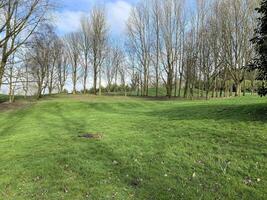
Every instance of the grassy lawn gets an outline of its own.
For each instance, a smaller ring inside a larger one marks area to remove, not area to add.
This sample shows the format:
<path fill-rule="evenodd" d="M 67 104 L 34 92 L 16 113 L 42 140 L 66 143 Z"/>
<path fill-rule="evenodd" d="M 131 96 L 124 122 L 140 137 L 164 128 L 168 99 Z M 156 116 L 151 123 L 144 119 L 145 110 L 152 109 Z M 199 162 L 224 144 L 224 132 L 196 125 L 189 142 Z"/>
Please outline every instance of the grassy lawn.
<path fill-rule="evenodd" d="M 113 199 L 125 200 L 132 199 L 140 200 L 200 199 L 267 199 L 267 98 L 249 97 L 204 101 L 164 101 L 136 98 L 68 96 L 60 96 L 46 99 L 39 102 L 20 108 L 0 112 L 0 199 L 10 200 L 31 199 L 67 199 L 71 200 L 86 199 L 100 200 Z M 98 133 L 103 137 L 99 139 L 89 139 L 77 137 L 85 133 Z"/>

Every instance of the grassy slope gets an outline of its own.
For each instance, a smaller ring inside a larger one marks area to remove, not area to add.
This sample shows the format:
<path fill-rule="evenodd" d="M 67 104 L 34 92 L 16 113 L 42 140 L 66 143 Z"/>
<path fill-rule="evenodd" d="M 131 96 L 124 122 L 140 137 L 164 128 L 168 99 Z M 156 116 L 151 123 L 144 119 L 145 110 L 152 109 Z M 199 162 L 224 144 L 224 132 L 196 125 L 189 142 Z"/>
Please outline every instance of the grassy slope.
<path fill-rule="evenodd" d="M 167 199 L 267 199 L 267 101 L 257 97 L 248 97 L 236 99 L 201 101 L 156 101 L 111 97 L 94 98 L 60 97 L 62 98 L 47 99 L 35 104 L 31 107 L 20 110 L 0 113 L 0 199 L 97 199 Z M 85 132 L 103 133 L 103 140 L 88 140 L 76 137 Z"/>

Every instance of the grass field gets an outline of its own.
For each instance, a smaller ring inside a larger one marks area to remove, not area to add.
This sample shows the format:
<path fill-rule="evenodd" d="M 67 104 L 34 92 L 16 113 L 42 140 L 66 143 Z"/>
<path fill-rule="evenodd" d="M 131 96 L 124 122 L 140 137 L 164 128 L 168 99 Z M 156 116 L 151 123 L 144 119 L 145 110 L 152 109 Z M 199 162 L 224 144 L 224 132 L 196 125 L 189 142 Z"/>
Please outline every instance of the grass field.
<path fill-rule="evenodd" d="M 0 199 L 6 200 L 35 199 L 66 199 L 73 200 L 84 199 L 103 200 L 110 199 L 127 200 L 133 199 L 137 200 L 204 199 L 267 199 L 267 98 L 249 97 L 203 101 L 165 101 L 137 98 L 115 97 L 57 96 L 34 103 L 23 105 L 0 112 Z M 101 138 L 91 139 L 77 137 L 86 133 L 94 133 L 99 134 Z"/>

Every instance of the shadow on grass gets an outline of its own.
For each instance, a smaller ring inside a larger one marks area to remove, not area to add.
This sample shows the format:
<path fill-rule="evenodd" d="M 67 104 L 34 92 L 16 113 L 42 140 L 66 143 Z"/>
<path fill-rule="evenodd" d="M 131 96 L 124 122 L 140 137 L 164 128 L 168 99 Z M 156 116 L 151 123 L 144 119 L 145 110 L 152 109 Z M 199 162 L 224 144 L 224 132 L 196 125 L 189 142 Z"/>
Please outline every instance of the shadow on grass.
<path fill-rule="evenodd" d="M 88 109 L 93 110 L 97 112 L 102 112 L 106 114 L 126 114 L 137 117 L 139 116 L 152 117 L 169 120 L 205 120 L 203 119 L 212 120 L 221 120 L 239 122 L 267 122 L 267 104 L 263 103 L 251 104 L 245 104 L 241 105 L 237 104 L 198 104 L 194 105 L 192 104 L 184 105 L 174 104 L 167 107 L 162 104 L 157 104 L 153 105 L 153 102 L 149 102 L 149 104 L 145 104 L 136 102 L 126 103 L 128 102 L 118 102 L 114 103 L 83 103 L 83 106 Z"/>
<path fill-rule="evenodd" d="M 88 121 L 81 116 L 80 118 L 67 116 L 64 106 L 57 104 L 54 109 L 46 110 L 49 114 L 59 117 L 59 121 L 63 121 L 65 123 L 60 123 L 48 122 L 55 128 L 63 129 L 69 137 L 68 139 L 64 138 L 61 141 L 62 144 L 67 146 L 59 152 L 58 161 L 64 167 L 67 163 L 71 168 L 70 170 L 80 179 L 80 183 L 84 183 L 84 188 L 89 188 L 87 189 L 98 187 L 99 181 L 108 180 L 107 173 L 112 177 L 111 183 L 106 185 L 106 187 L 111 186 L 115 188 L 119 188 L 123 187 L 128 189 L 131 194 L 135 194 L 134 197 L 142 199 L 155 199 L 162 197 L 169 199 L 172 199 L 174 194 L 172 192 L 168 192 L 167 189 L 171 186 L 179 183 L 172 179 L 172 184 L 164 177 L 164 173 L 160 174 L 158 170 L 154 169 L 158 167 L 151 161 L 147 161 L 141 165 L 137 162 L 133 161 L 137 153 L 130 147 L 122 151 L 120 145 L 119 147 L 120 140 L 114 138 L 114 141 L 105 141 L 105 134 L 103 140 L 89 140 L 77 137 L 80 133 L 94 130 L 95 127 L 88 131 Z M 179 190 L 175 192 L 178 198 L 180 193 L 182 193 L 183 186 L 181 184 L 180 187 L 172 188 L 174 190 Z M 161 157 L 165 153 L 165 146 L 162 144 L 160 152 L 162 153 L 154 156 Z M 111 109 L 104 106 L 104 109 L 95 106 L 93 107 L 102 112 L 106 109 Z M 47 123 L 47 119 L 42 117 L 43 123 Z M 152 142 L 153 148 L 156 148 L 156 144 Z M 95 165 L 87 164 L 90 163 L 95 163 Z M 70 139 L 73 143 L 68 143 Z M 96 168 L 99 167 L 101 172 Z M 64 155 L 68 155 L 68 157 L 64 157 Z M 60 138 L 60 135 L 55 136 Z M 64 141 L 68 141 L 65 144 Z M 160 178 L 157 176 L 163 176 Z"/>
<path fill-rule="evenodd" d="M 201 120 L 205 119 L 210 120 L 215 120 L 238 121 L 252 121 L 267 122 L 267 104 L 248 104 L 246 105 L 200 105 L 192 106 L 178 107 L 174 107 L 171 109 L 163 109 L 147 113 L 148 116 L 152 116 L 156 117 L 163 118 L 170 120 Z"/>
<path fill-rule="evenodd" d="M 216 153 L 221 154 L 226 152 L 241 155 L 246 155 L 245 146 L 252 151 L 257 149 L 257 141 L 250 141 L 245 137 L 235 141 L 239 137 L 233 138 L 229 137 L 230 135 L 223 135 L 223 131 L 213 136 L 213 141 L 210 141 L 210 134 L 200 135 L 199 132 L 193 135 L 181 134 L 174 132 L 170 132 L 166 141 L 154 139 L 151 135 L 146 134 L 153 130 L 148 127 L 142 132 L 146 138 L 150 137 L 150 146 L 153 150 L 151 156 L 151 161 L 147 158 L 137 165 L 134 160 L 135 153 L 133 148 L 122 149 L 120 145 L 120 141 L 114 137 L 114 141 L 107 141 L 103 140 L 97 141 L 91 141 L 75 139 L 75 131 L 88 131 L 88 121 L 81 116 L 77 118 L 67 117 L 62 105 L 57 105 L 55 113 L 55 109 L 50 113 L 58 116 L 65 122 L 63 128 L 60 124 L 60 129 L 64 129 L 73 139 L 71 146 L 65 148 L 61 154 L 65 154 L 72 155 L 67 159 L 59 160 L 65 164 L 71 162 L 69 159 L 76 162 L 72 166 L 71 170 L 77 174 L 79 178 L 83 180 L 85 187 L 98 187 L 99 179 L 107 179 L 102 174 L 108 174 L 112 177 L 112 181 L 106 185 L 112 186 L 116 188 L 125 187 L 131 191 L 138 199 L 158 199 L 162 198 L 167 199 L 183 198 L 183 196 L 178 196 L 186 189 L 190 188 L 190 194 L 197 199 L 197 183 L 183 177 L 191 173 L 190 169 L 190 165 L 195 165 L 189 160 L 181 160 L 176 163 L 184 172 L 180 176 L 176 175 L 175 179 L 168 179 L 164 177 L 164 170 L 159 169 L 157 159 L 164 160 L 164 156 L 170 146 L 176 147 L 179 141 L 184 141 L 185 149 L 195 152 L 210 153 Z M 129 112 L 128 104 L 120 103 L 116 103 L 112 106 L 107 103 L 95 103 L 91 104 L 83 103 L 83 110 L 86 106 L 89 110 L 93 110 L 107 114 L 111 114 L 116 111 L 119 114 L 127 114 L 126 110 L 132 115 L 144 115 L 143 117 L 152 117 L 163 118 L 166 120 L 200 120 L 205 119 L 239 121 L 253 121 L 266 122 L 266 108 L 265 104 L 246 105 L 189 105 L 181 107 L 175 106 L 166 110 L 165 107 L 155 108 L 156 111 L 145 110 L 145 104 L 135 104 Z M 148 147 L 141 144 L 136 145 L 145 152 Z M 212 182 L 210 182 L 209 189 L 205 188 L 206 192 L 212 190 Z M 96 165 L 91 163 L 97 164 L 103 171 L 98 173 Z M 210 148 L 201 150 L 203 144 Z M 222 195 L 225 191 L 221 188 L 218 192 Z M 225 146 L 223 152 L 218 146 Z M 92 175 L 94 180 L 89 183 L 87 179 L 92 179 Z M 198 131 L 205 133 L 204 129 Z M 161 128 L 160 123 L 158 123 L 158 128 Z M 189 131 L 185 127 L 184 132 Z M 160 151 L 157 150 L 160 143 Z M 167 192 L 168 188 L 172 192 Z M 113 109 L 119 107 L 122 109 Z M 156 133 L 162 135 L 162 132 Z M 93 182 L 98 185 L 92 185 Z M 101 128 L 101 124 L 97 128 Z M 140 122 L 137 119 L 136 123 Z M 132 141 L 133 145 L 136 142 Z M 90 161 L 89 164 L 85 161 Z M 172 188 L 173 184 L 176 187 Z M 195 137 L 199 135 L 199 138 Z"/>

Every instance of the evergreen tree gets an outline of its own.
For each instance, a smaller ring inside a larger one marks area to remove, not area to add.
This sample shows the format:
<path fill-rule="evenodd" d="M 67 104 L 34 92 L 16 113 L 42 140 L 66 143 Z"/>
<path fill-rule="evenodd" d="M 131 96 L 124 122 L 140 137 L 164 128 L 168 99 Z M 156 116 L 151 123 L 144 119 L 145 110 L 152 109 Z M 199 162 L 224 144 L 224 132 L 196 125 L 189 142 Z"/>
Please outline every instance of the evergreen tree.
<path fill-rule="evenodd" d="M 258 22 L 258 27 L 255 31 L 255 38 L 252 39 L 252 42 L 255 44 L 257 56 L 254 63 L 251 67 L 255 70 L 258 70 L 259 74 L 258 79 L 263 81 L 262 87 L 260 88 L 259 89 L 259 95 L 262 96 L 266 96 L 267 94 L 267 86 L 265 82 L 266 82 L 267 78 L 267 0 L 262 0 L 260 7 L 256 9 L 260 16 L 259 15 Z"/>

